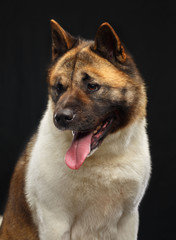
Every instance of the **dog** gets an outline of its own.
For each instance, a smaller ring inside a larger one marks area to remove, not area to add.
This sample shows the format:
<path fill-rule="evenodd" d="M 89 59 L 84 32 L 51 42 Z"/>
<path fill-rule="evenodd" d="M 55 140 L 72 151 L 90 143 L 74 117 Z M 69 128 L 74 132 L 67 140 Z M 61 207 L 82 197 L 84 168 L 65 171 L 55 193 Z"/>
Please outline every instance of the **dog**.
<path fill-rule="evenodd" d="M 151 169 L 149 145 L 146 130 L 146 109 L 147 101 L 145 85 L 132 57 L 126 49 L 110 24 L 105 22 L 98 27 L 94 42 L 74 37 L 63 29 L 56 21 L 51 20 L 52 46 L 52 62 L 48 72 L 47 80 L 48 84 L 48 104 L 37 131 L 28 144 L 17 164 L 11 181 L 9 195 L 0 231 L 0 240 L 111 240 L 137 240 L 139 222 L 138 211 L 139 205 L 147 187 L 150 176 Z"/>

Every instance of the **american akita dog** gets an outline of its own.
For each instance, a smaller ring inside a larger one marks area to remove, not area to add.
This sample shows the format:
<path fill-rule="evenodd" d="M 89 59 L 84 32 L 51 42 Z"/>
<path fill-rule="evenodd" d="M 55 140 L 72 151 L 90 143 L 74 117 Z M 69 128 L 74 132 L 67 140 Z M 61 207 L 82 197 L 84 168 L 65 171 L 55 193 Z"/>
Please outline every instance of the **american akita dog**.
<path fill-rule="evenodd" d="M 87 41 L 79 38 L 75 38 L 68 33 L 55 21 L 51 19 L 52 39 L 52 64 L 48 72 L 48 79 L 49 93 L 47 109 L 40 123 L 38 130 L 31 140 L 17 164 L 12 178 L 8 200 L 0 232 L 0 240 L 111 240 L 136 240 L 138 229 L 138 206 L 144 194 L 150 175 L 150 158 L 146 128 L 146 93 L 144 83 L 131 56 L 124 47 L 116 33 L 108 23 L 104 23 L 99 27 L 94 41 Z"/>

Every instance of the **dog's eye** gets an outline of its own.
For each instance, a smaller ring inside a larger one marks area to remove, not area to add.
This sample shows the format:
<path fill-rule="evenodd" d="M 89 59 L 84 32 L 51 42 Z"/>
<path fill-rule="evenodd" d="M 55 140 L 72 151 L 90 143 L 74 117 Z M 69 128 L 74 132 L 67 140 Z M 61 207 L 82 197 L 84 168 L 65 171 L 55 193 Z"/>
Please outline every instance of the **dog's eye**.
<path fill-rule="evenodd" d="M 87 88 L 89 92 L 94 92 L 99 90 L 100 89 L 100 85 L 98 84 L 93 84 L 89 83 L 88 85 L 87 83 Z"/>
<path fill-rule="evenodd" d="M 58 92 L 62 92 L 64 89 L 63 85 L 59 83 L 56 85 L 56 89 Z"/>

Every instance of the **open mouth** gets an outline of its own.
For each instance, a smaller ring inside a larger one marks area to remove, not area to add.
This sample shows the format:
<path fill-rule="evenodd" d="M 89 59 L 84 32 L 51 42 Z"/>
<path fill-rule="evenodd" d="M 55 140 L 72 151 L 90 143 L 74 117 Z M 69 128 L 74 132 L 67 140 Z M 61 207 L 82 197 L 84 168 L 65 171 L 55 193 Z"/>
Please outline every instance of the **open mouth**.
<path fill-rule="evenodd" d="M 99 125 L 94 130 L 87 132 L 73 132 L 73 140 L 71 145 L 65 156 L 65 161 L 68 167 L 72 169 L 79 169 L 87 157 L 91 155 L 100 145 L 106 136 L 107 136 L 111 129 L 113 121 L 113 118 L 108 118 Z"/>

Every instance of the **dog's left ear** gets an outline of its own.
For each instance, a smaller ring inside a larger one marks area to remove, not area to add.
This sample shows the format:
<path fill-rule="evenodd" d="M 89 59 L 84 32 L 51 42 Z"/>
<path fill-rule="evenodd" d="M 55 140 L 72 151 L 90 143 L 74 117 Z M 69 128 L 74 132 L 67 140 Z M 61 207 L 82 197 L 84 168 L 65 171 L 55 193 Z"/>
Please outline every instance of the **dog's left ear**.
<path fill-rule="evenodd" d="M 106 23 L 101 24 L 96 34 L 94 46 L 94 50 L 98 52 L 104 57 L 111 61 L 112 59 L 117 60 L 123 63 L 126 59 L 126 54 L 124 49 L 118 36 L 110 24 L 105 22 Z"/>
<path fill-rule="evenodd" d="M 72 36 L 63 29 L 56 21 L 52 19 L 50 22 L 51 24 L 52 42 L 52 60 L 54 60 L 59 57 L 60 57 L 70 49 L 71 49 L 77 40 L 77 39 Z"/>

